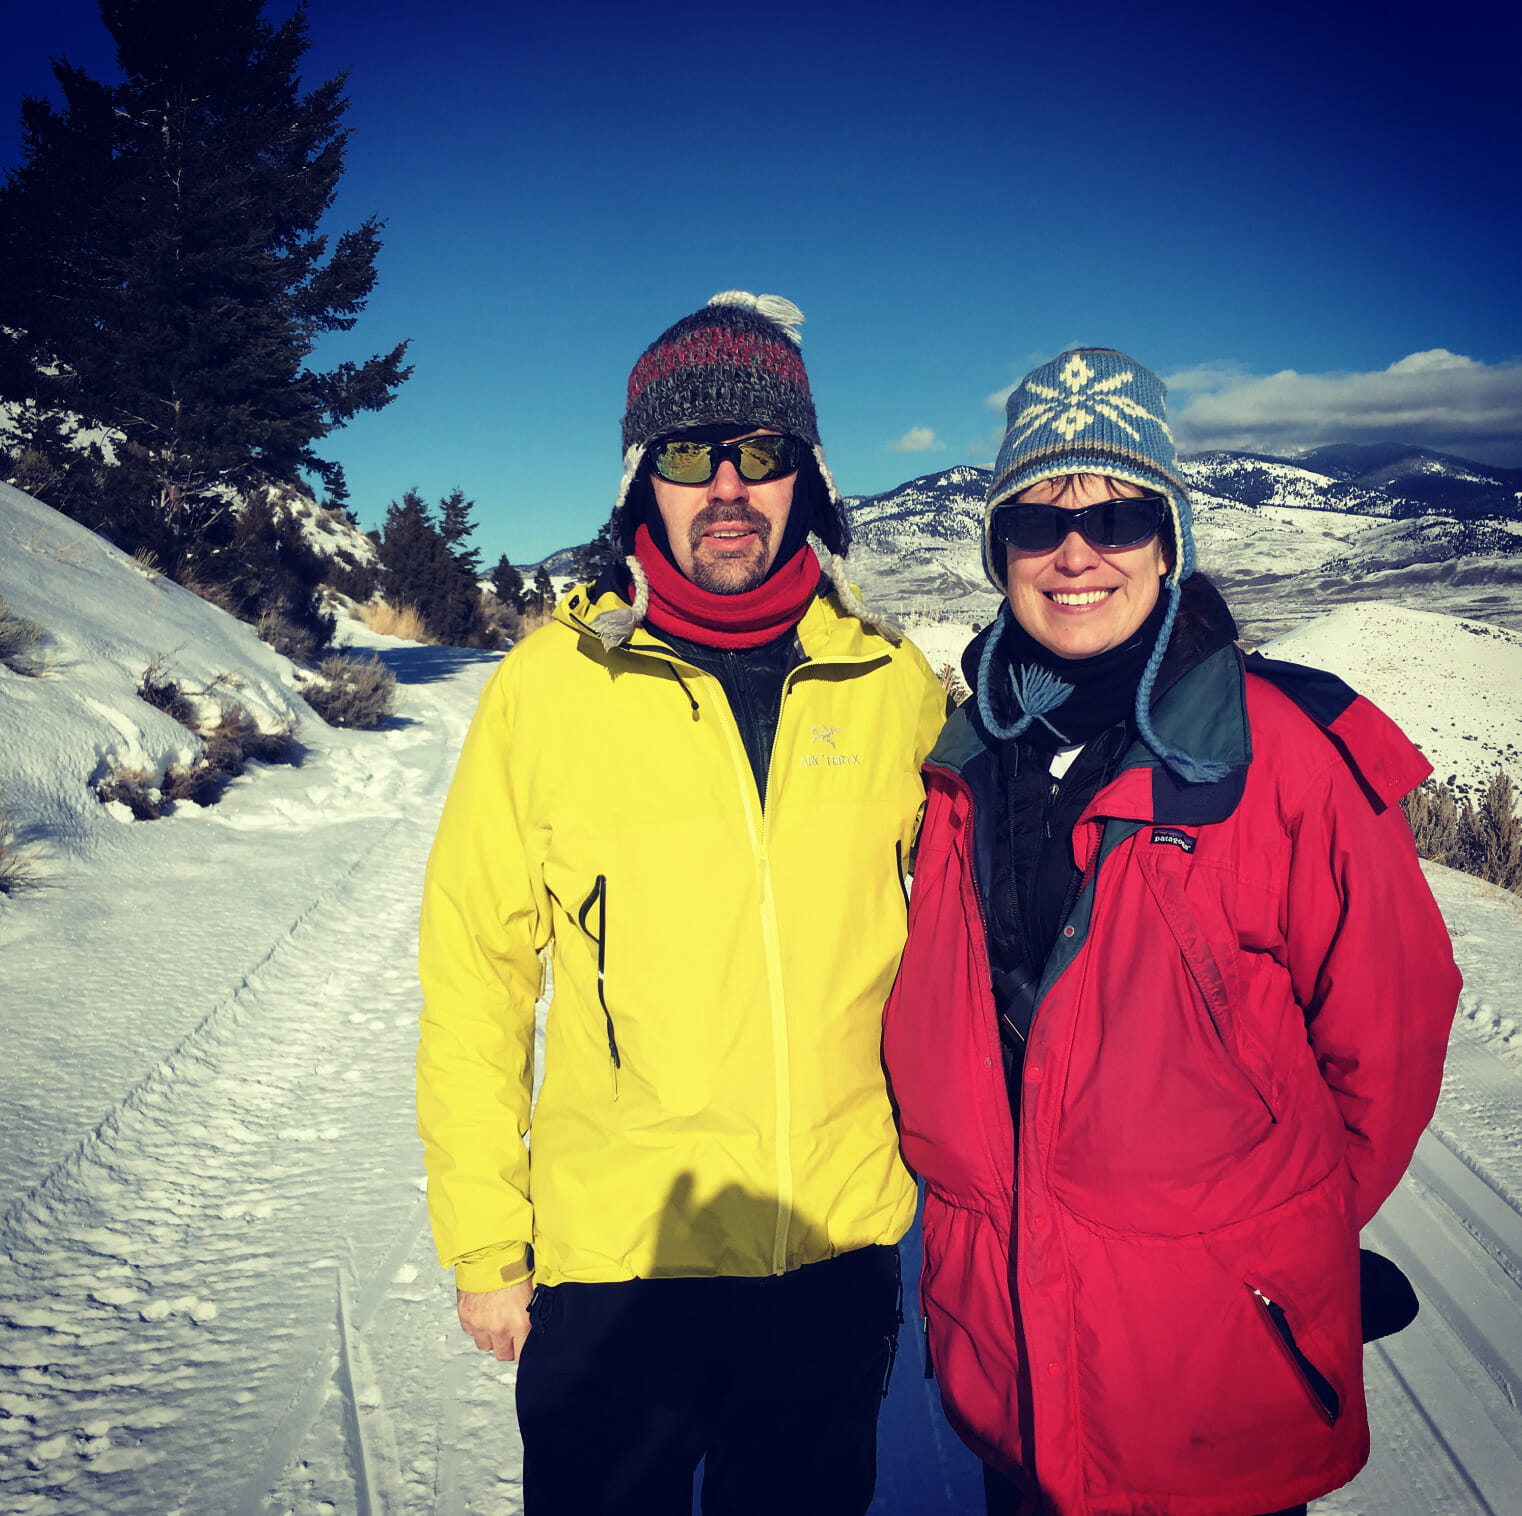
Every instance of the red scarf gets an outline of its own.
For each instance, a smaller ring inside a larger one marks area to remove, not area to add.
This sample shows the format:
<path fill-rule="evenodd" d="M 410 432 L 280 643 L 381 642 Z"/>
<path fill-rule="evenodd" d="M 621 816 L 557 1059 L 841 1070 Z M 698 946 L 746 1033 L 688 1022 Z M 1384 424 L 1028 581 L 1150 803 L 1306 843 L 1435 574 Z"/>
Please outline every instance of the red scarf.
<path fill-rule="evenodd" d="M 650 584 L 648 621 L 663 630 L 708 646 L 751 649 L 780 637 L 800 620 L 819 584 L 822 569 L 808 542 L 757 587 L 737 594 L 719 594 L 702 589 L 684 576 L 656 547 L 646 525 L 641 524 L 635 534 L 635 555 Z"/>

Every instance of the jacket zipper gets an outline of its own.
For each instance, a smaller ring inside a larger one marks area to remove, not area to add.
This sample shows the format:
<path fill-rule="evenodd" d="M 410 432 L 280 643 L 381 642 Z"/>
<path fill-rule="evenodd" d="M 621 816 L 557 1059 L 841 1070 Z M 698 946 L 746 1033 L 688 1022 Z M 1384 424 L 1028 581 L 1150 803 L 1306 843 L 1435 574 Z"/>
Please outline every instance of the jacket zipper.
<path fill-rule="evenodd" d="M 752 771 L 739 734 L 737 720 L 724 703 L 727 722 L 721 722 L 744 797 L 745 814 L 758 867 L 761 914 L 773 1032 L 776 1105 L 778 1211 L 773 1244 L 773 1273 L 780 1275 L 786 1271 L 787 1240 L 791 1225 L 794 1189 L 790 1150 L 791 1106 L 786 1008 L 782 998 L 781 948 L 772 889 L 767 840 L 769 805 L 787 697 L 798 669 L 813 661 L 805 653 L 804 660 L 784 677 L 777 729 L 774 733 L 765 794 L 757 795 Z M 673 650 L 660 645 L 648 648 L 628 646 L 624 651 L 658 661 L 670 668 L 691 704 L 694 722 L 700 719 L 699 701 L 674 665 L 678 657 Z M 608 1015 L 610 1050 L 613 1057 L 615 1097 L 618 1060 L 611 1019 Z M 602 998 L 602 945 L 599 937 L 599 994 Z M 877 660 L 844 658 L 828 660 L 841 663 L 869 662 Z M 700 678 L 718 683 L 716 678 L 699 669 Z M 572 617 L 592 635 L 596 635 L 586 623 Z M 760 809 L 759 827 L 754 810 Z M 754 794 L 756 807 L 749 803 Z"/>
<path fill-rule="evenodd" d="M 1320 1413 L 1330 1427 L 1335 1424 L 1340 1414 L 1340 1398 L 1331 1384 L 1304 1355 L 1297 1344 L 1283 1308 L 1256 1287 L 1249 1284 L 1250 1289 L 1277 1340 Z"/>
<path fill-rule="evenodd" d="M 597 943 L 597 987 L 598 999 L 604 1015 L 611 1063 L 613 1098 L 618 1099 L 618 1072 L 621 1067 L 621 1058 L 617 1044 L 613 1020 L 605 997 L 606 875 L 598 874 L 592 890 L 581 905 L 578 915 L 578 926 Z M 594 904 L 598 907 L 598 930 L 593 934 L 587 924 L 587 918 Z"/>

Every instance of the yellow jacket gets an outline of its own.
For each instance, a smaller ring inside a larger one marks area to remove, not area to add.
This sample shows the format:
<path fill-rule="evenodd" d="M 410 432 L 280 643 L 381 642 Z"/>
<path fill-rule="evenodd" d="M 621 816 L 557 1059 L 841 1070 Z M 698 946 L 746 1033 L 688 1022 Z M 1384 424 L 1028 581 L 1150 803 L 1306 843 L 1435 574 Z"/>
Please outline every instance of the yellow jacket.
<path fill-rule="evenodd" d="M 618 599 L 591 604 L 584 585 L 562 599 L 551 622 L 510 651 L 486 687 L 459 761 L 427 868 L 419 947 L 424 1006 L 418 1062 L 418 1105 L 436 1247 L 462 1289 L 483 1291 L 526 1277 L 528 1243 L 542 1284 L 678 1275 L 766 1275 L 903 1235 L 914 1213 L 914 1185 L 900 1158 L 880 1057 L 881 1014 L 906 935 L 903 873 L 925 796 L 919 771 L 946 713 L 942 688 L 913 644 L 894 645 L 820 596 L 797 626 L 806 659 L 787 678 L 764 807 L 722 687 L 639 627 L 625 646 L 606 651 L 589 622 Z M 554 982 L 529 1156 L 535 1005 L 548 946 Z"/>

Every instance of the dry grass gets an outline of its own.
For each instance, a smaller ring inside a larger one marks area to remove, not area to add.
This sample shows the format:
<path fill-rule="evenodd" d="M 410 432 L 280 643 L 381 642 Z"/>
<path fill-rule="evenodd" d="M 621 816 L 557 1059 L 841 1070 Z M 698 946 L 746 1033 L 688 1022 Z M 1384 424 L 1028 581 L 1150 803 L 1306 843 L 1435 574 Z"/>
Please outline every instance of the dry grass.
<path fill-rule="evenodd" d="M 239 615 L 239 602 L 226 585 L 204 578 L 193 570 L 181 570 L 177 582 L 186 590 L 235 618 Z"/>
<path fill-rule="evenodd" d="M 42 677 L 49 671 L 48 661 L 39 655 L 37 650 L 45 634 L 42 625 L 12 612 L 4 596 L 0 596 L 0 663 L 14 673 L 28 677 Z"/>
<path fill-rule="evenodd" d="M 382 725 L 391 715 L 397 680 L 377 655 L 366 661 L 335 654 L 323 662 L 319 670 L 319 679 L 304 683 L 302 694 L 317 713 L 328 725 L 371 731 Z"/>
<path fill-rule="evenodd" d="M 1509 777 L 1499 769 L 1492 777 L 1478 806 L 1458 797 L 1450 786 L 1429 780 L 1405 798 L 1403 804 L 1420 856 L 1482 878 L 1522 895 L 1522 823 L 1515 813 L 1515 792 Z"/>
<path fill-rule="evenodd" d="M 156 583 L 164 577 L 164 570 L 153 550 L 144 546 L 139 546 L 131 556 L 131 564 L 152 583 Z"/>
<path fill-rule="evenodd" d="M 42 882 L 33 860 L 17 843 L 9 809 L 5 801 L 3 791 L 0 791 L 0 896 L 13 896 L 39 887 Z"/>
<path fill-rule="evenodd" d="M 424 620 L 414 607 L 407 605 L 393 605 L 384 599 L 358 605 L 358 616 L 371 631 L 419 643 L 432 643 L 436 640 L 429 634 Z"/>

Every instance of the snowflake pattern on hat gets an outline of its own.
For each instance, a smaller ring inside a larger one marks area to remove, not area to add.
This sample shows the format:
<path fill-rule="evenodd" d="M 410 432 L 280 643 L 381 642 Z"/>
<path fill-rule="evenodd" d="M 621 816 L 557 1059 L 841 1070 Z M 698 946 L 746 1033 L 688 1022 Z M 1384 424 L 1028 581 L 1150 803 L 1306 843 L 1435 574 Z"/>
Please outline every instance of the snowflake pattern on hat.
<path fill-rule="evenodd" d="M 1027 378 L 1024 388 L 1037 398 L 1025 406 L 1010 424 L 1009 444 L 1021 445 L 1032 431 L 1048 426 L 1068 442 L 1102 417 L 1118 425 L 1136 441 L 1141 442 L 1141 432 L 1126 418 L 1153 422 L 1172 442 L 1172 434 L 1164 418 L 1121 390 L 1132 384 L 1136 376 L 1134 368 L 1100 378 L 1079 351 L 1070 354 L 1056 375 L 1060 389 Z"/>

